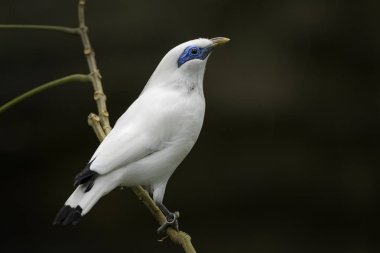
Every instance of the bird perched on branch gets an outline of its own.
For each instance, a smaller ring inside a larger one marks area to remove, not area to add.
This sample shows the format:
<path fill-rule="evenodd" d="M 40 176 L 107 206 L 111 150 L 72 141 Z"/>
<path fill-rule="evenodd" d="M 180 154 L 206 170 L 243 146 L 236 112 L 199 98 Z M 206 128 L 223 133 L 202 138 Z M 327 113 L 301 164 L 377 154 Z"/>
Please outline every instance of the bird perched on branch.
<path fill-rule="evenodd" d="M 149 80 L 138 98 L 118 120 L 112 130 L 101 143 L 85 168 L 74 179 L 75 190 L 55 217 L 54 224 L 76 225 L 84 215 L 88 213 L 100 198 L 118 186 L 132 186 L 141 185 L 146 187 L 153 195 L 153 200 L 166 216 L 167 222 L 159 228 L 157 232 L 165 232 L 167 227 L 171 226 L 178 230 L 177 213 L 170 212 L 163 204 L 163 199 L 167 182 L 174 171 L 188 154 L 198 138 L 203 122 L 205 110 L 205 100 L 203 90 L 203 80 L 206 63 L 211 53 L 216 46 L 227 43 L 229 39 L 221 37 L 210 39 L 198 39 L 189 41 L 179 45 L 168 52 L 161 61 Z"/>

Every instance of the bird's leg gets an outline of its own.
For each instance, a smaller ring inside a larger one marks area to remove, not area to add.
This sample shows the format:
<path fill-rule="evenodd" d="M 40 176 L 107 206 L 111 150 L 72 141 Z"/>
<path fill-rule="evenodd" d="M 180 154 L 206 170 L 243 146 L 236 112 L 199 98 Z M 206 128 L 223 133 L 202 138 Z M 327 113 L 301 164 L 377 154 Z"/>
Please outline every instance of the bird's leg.
<path fill-rule="evenodd" d="M 166 230 L 169 226 L 173 228 L 178 231 L 179 231 L 179 223 L 178 225 L 179 212 L 177 211 L 173 213 L 169 211 L 167 207 L 161 203 L 156 203 L 157 205 L 164 214 L 166 217 L 166 222 L 160 226 L 157 230 L 157 233 L 160 234 L 165 234 L 166 232 Z"/>

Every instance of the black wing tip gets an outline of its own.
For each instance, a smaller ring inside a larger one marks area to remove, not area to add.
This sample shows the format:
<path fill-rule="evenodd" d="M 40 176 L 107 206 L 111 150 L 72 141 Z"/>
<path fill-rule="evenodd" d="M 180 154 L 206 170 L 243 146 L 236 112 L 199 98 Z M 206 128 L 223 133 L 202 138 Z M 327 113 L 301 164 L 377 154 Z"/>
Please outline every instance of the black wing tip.
<path fill-rule="evenodd" d="M 62 207 L 56 216 L 53 222 L 53 225 L 65 225 L 63 226 L 70 225 L 77 225 L 82 217 L 82 209 L 80 206 L 74 207 L 76 208 L 66 205 Z"/>
<path fill-rule="evenodd" d="M 84 192 L 86 193 L 87 192 L 91 190 L 94 184 L 94 182 L 97 176 L 94 176 L 88 183 Z"/>
<path fill-rule="evenodd" d="M 88 183 L 88 185 L 85 192 L 89 191 L 91 189 L 96 178 L 96 177 L 100 174 L 90 169 L 90 167 L 93 161 L 90 161 L 86 166 L 74 179 L 74 186 L 75 188 L 79 186 L 80 185 Z"/>

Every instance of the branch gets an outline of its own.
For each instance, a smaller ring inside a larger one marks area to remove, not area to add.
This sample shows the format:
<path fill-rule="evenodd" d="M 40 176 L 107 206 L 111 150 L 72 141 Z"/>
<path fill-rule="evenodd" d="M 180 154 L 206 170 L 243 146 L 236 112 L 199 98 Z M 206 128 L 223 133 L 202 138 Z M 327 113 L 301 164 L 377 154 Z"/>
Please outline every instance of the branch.
<path fill-rule="evenodd" d="M 43 91 L 54 87 L 63 84 L 70 82 L 90 82 L 91 80 L 90 76 L 88 75 L 79 74 L 76 74 L 68 76 L 46 83 L 41 85 L 17 97 L 8 102 L 0 107 L 0 114 L 7 110 L 11 107 L 21 102 L 30 97 L 42 92 Z"/>
<path fill-rule="evenodd" d="M 99 117 L 94 114 L 89 114 L 89 124 L 93 129 L 100 141 L 102 141 L 111 130 L 108 118 L 108 114 L 106 104 L 106 97 L 103 91 L 100 74 L 96 65 L 95 54 L 91 46 L 87 31 L 88 30 L 85 24 L 84 14 L 85 4 L 85 0 L 79 0 L 78 13 L 80 34 L 84 48 L 84 52 L 90 69 L 94 89 L 95 93 L 94 97 L 97 103 Z M 136 186 L 131 188 L 135 194 L 144 204 L 159 223 L 161 225 L 166 222 L 166 218 L 146 191 L 140 186 Z M 184 232 L 176 230 L 170 227 L 168 227 L 166 232 L 170 239 L 175 243 L 181 245 L 186 253 L 194 253 L 196 252 L 191 242 L 191 237 Z"/>
<path fill-rule="evenodd" d="M 164 224 L 166 222 L 166 218 L 149 195 L 147 191 L 142 188 L 141 186 L 134 186 L 136 187 L 132 187 L 132 189 L 135 194 L 144 204 L 149 210 L 151 213 L 153 215 L 160 225 Z M 177 231 L 174 229 L 170 227 L 168 227 L 166 232 L 170 239 L 175 243 L 181 245 L 185 252 L 188 253 L 196 253 L 196 252 L 191 242 L 191 237 L 186 233 L 182 231 Z"/>
<path fill-rule="evenodd" d="M 106 135 L 103 130 L 101 126 L 99 117 L 95 114 L 94 113 L 90 113 L 90 114 L 88 117 L 88 123 L 93 129 L 96 135 L 99 140 L 99 141 L 103 141 L 105 139 Z"/>
<path fill-rule="evenodd" d="M 84 49 L 84 53 L 90 70 L 92 82 L 94 90 L 94 98 L 97 104 L 98 109 L 98 113 L 100 120 L 101 125 L 105 133 L 107 134 L 110 132 L 111 128 L 109 121 L 109 116 L 106 105 L 106 97 L 103 90 L 100 73 L 96 63 L 95 57 L 95 53 L 92 49 L 88 34 L 88 29 L 85 23 L 85 13 L 84 15 L 85 0 L 80 0 L 78 7 L 79 32 L 82 42 Z"/>
<path fill-rule="evenodd" d="M 15 24 L 1 24 L 0 27 L 0 29 L 30 29 L 47 30 L 61 32 L 74 35 L 79 35 L 79 30 L 78 28 L 74 28 L 61 26 L 57 26 L 41 25 L 35 25 Z"/>

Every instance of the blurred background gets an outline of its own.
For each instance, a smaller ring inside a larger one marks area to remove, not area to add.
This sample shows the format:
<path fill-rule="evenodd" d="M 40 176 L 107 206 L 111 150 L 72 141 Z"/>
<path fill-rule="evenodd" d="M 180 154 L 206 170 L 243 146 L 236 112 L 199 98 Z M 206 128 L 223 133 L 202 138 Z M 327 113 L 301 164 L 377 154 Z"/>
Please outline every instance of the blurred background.
<path fill-rule="evenodd" d="M 194 245 L 198 252 L 339 252 L 356 253 L 379 252 L 378 224 L 379 202 L 378 180 L 380 131 L 379 43 L 380 1 L 363 1 L 359 2 L 316 0 L 261 1 L 215 0 L 191 1 L 139 1 L 113 0 L 109 1 L 88 1 L 86 17 L 91 39 L 102 75 L 112 124 L 123 113 L 139 94 L 151 74 L 165 53 L 178 44 L 194 38 L 224 36 L 231 38 L 231 42 L 210 57 L 204 83 L 207 106 L 205 123 L 197 144 L 169 181 L 165 198 L 168 208 L 181 211 L 180 227 L 192 236 Z M 72 83 L 49 90 L 18 105 L 0 116 L 1 202 L 1 252 L 183 252 L 169 241 L 158 243 L 156 232 L 157 224 L 148 211 L 129 190 L 115 190 L 100 201 L 77 227 L 52 227 L 52 220 L 73 189 L 73 178 L 85 165 L 98 145 L 96 137 L 87 124 L 87 114 L 96 111 L 90 84 Z M 55 32 L 16 30 L 0 30 L 0 105 L 39 84 L 74 73 L 88 73 L 79 38 Z M 0 23 L 47 24 L 77 26 L 77 1 L 58 1 L 0 0 Z"/>

